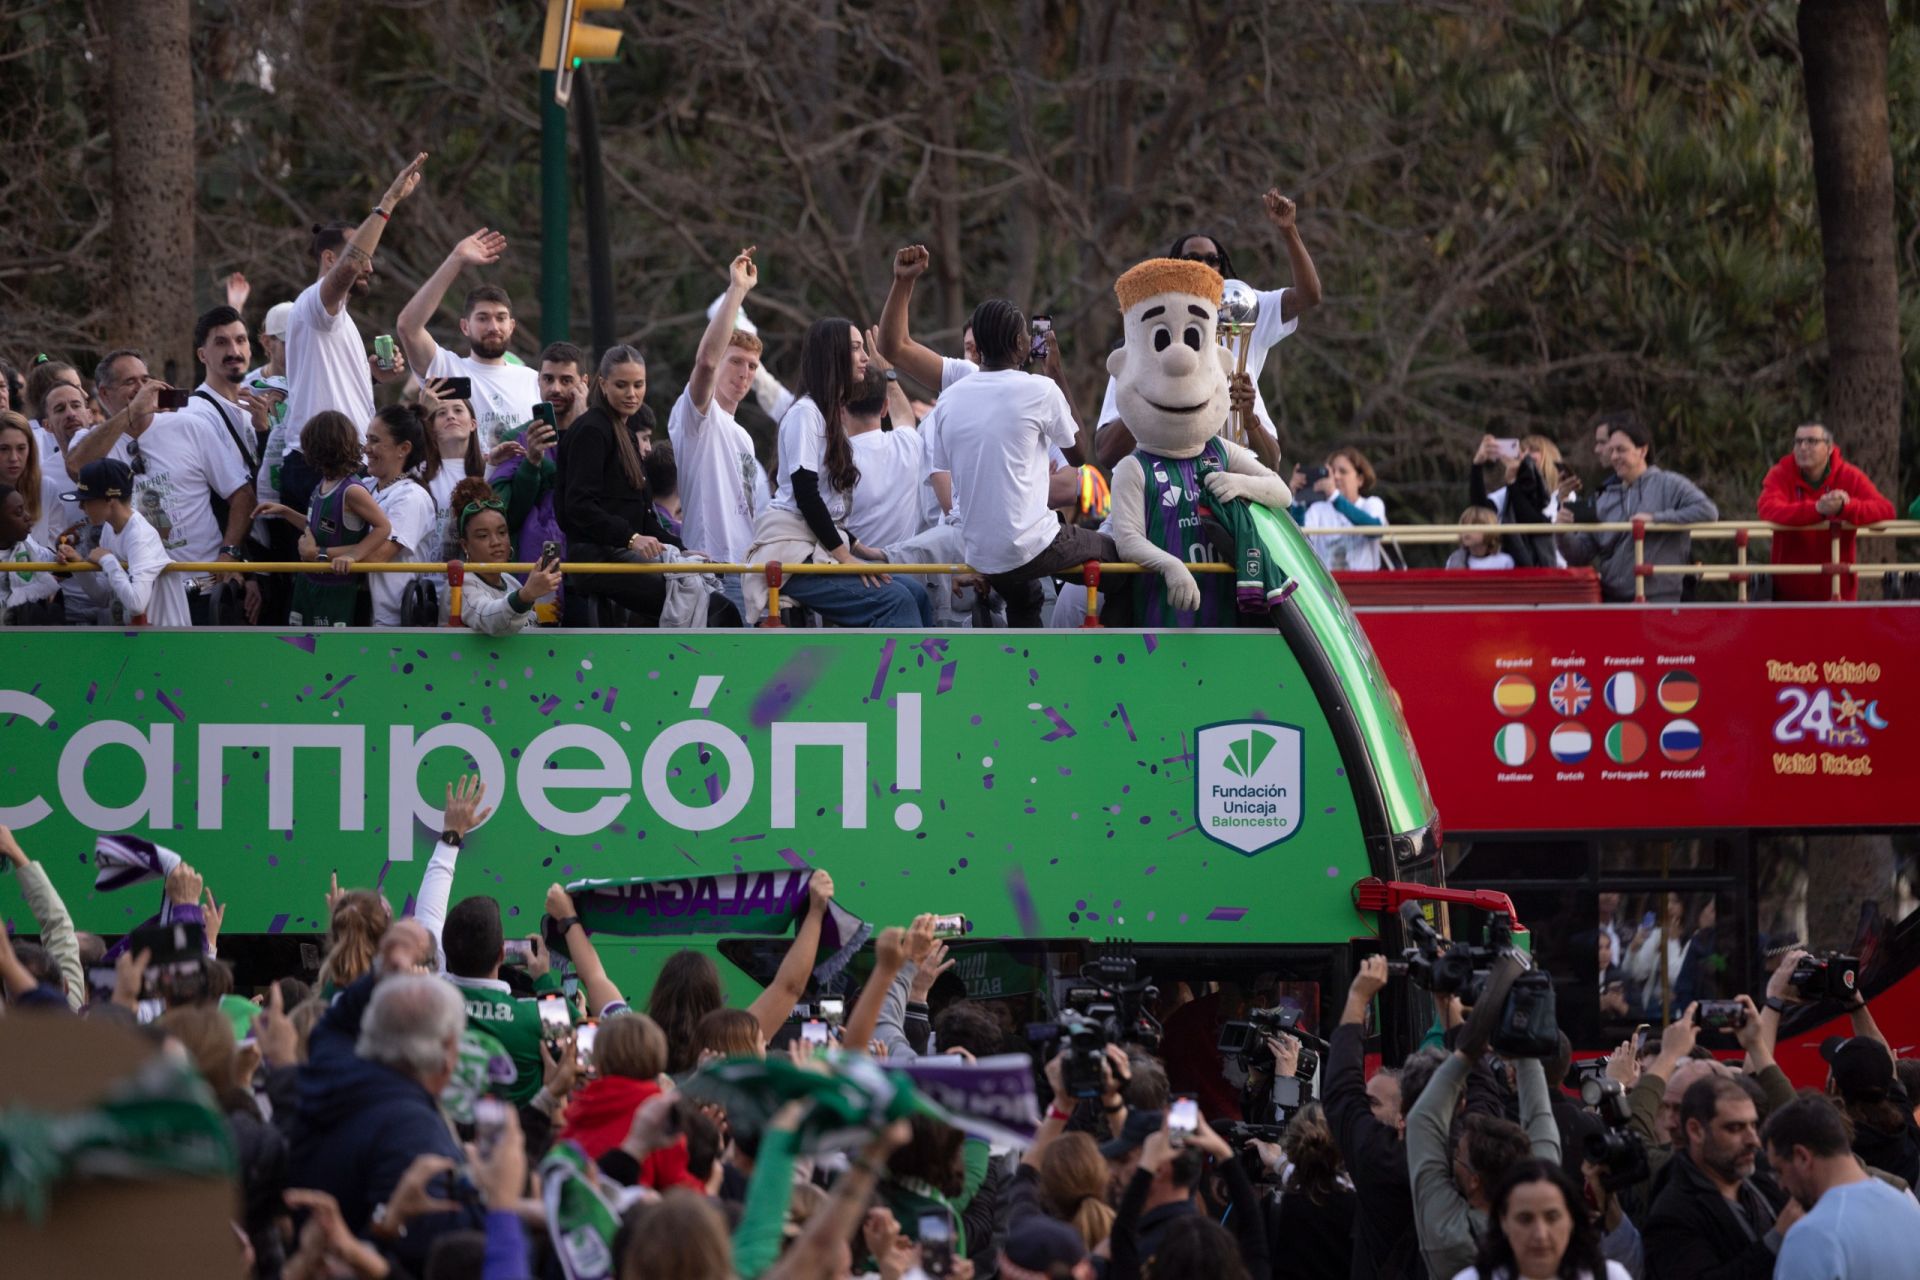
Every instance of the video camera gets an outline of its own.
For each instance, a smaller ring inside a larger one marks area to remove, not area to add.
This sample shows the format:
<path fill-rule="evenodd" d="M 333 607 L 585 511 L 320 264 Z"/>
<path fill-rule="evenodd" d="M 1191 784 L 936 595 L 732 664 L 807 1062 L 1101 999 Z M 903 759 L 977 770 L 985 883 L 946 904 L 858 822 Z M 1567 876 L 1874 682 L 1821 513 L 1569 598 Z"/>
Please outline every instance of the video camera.
<path fill-rule="evenodd" d="M 1485 944 L 1443 939 L 1425 917 L 1418 903 L 1406 902 L 1400 912 L 1403 928 L 1413 944 L 1403 950 L 1404 961 L 1388 966 L 1434 994 L 1458 995 L 1464 1005 L 1475 1008 L 1480 1002 L 1493 967 L 1508 954 L 1518 957 L 1525 968 L 1509 989 L 1490 1044 L 1494 1051 L 1509 1059 L 1552 1057 L 1558 1050 L 1556 1003 L 1551 979 L 1525 953 L 1513 947 L 1512 917 L 1503 911 L 1492 914 Z"/>
<path fill-rule="evenodd" d="M 1602 1075 L 1589 1077 L 1582 1081 L 1580 1092 L 1583 1102 L 1596 1110 L 1607 1127 L 1602 1132 L 1589 1134 L 1585 1141 L 1586 1160 L 1603 1167 L 1602 1185 L 1605 1190 L 1616 1194 L 1651 1177 L 1647 1152 L 1643 1141 L 1630 1127 L 1632 1111 L 1623 1086 L 1615 1079 Z"/>
<path fill-rule="evenodd" d="M 1229 1021 L 1223 1025 L 1217 1047 L 1223 1061 L 1237 1061 L 1249 1071 L 1271 1067 L 1272 1061 L 1265 1044 L 1266 1039 L 1286 1032 L 1302 1042 L 1294 1077 L 1306 1085 L 1316 1077 L 1320 1062 L 1319 1050 L 1325 1043 L 1297 1026 L 1303 1013 L 1296 1009 L 1276 1007 L 1249 1010 L 1245 1019 Z"/>
<path fill-rule="evenodd" d="M 1858 982 L 1859 958 L 1833 951 L 1824 951 L 1808 955 L 1797 963 L 1790 980 L 1791 985 L 1802 998 L 1809 1000 L 1831 999 L 1849 1003 L 1859 998 Z"/>
<path fill-rule="evenodd" d="M 1063 1001 L 1065 1007 L 1057 1022 L 1029 1027 L 1030 1040 L 1061 1045 L 1064 1090 L 1069 1098 L 1100 1098 L 1104 1079 L 1105 1049 L 1108 1044 L 1137 1044 L 1153 1053 L 1159 1046 L 1163 1028 L 1144 1006 L 1159 994 L 1151 978 L 1139 978 L 1135 958 L 1125 951 L 1113 951 L 1083 965 L 1079 982 L 1067 989 Z"/>

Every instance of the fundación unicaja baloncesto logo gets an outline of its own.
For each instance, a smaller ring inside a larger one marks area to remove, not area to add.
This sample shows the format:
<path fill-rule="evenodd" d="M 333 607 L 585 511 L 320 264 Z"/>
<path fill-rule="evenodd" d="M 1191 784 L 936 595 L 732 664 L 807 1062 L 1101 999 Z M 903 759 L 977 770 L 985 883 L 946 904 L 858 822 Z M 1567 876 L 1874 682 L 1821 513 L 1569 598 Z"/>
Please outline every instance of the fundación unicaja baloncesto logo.
<path fill-rule="evenodd" d="M 1197 738 L 1196 823 L 1208 838 L 1250 856 L 1289 839 L 1299 831 L 1302 813 L 1303 731 L 1297 726 L 1260 721 L 1240 721 L 1200 727 Z"/>

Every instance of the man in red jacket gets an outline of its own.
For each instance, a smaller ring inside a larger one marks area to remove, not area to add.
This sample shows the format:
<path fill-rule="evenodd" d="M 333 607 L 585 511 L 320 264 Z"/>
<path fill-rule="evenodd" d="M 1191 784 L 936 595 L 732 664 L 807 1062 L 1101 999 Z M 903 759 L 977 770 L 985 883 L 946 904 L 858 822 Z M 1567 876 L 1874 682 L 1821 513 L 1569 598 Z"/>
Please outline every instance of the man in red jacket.
<path fill-rule="evenodd" d="M 1803 532 L 1775 531 L 1772 540 L 1772 564 L 1826 564 L 1831 558 L 1831 536 L 1826 523 L 1835 518 L 1856 526 L 1893 519 L 1894 508 L 1861 470 L 1845 462 L 1829 430 L 1817 423 L 1798 426 L 1791 451 L 1768 472 L 1757 504 L 1760 519 L 1779 525 L 1812 527 Z M 1830 599 L 1828 579 L 1818 575 L 1779 575 L 1774 578 L 1773 598 L 1783 601 L 1816 601 Z M 1855 534 L 1850 528 L 1840 534 L 1840 563 L 1852 564 L 1855 554 Z M 1857 578 L 1849 574 L 1841 578 L 1841 599 L 1857 599 Z"/>

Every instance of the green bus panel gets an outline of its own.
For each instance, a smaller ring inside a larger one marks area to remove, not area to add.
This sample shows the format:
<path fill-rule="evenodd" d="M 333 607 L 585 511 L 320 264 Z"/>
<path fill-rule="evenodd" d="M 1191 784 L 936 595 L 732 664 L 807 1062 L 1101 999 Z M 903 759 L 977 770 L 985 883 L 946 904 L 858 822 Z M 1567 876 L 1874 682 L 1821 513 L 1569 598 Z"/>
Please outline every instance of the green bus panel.
<path fill-rule="evenodd" d="M 96 892 L 89 855 L 97 832 L 133 831 L 174 849 L 194 864 L 226 905 L 226 934 L 320 932 L 330 872 L 345 886 L 379 885 L 399 910 L 418 889 L 448 779 L 478 767 L 498 808 L 463 851 L 453 896 L 487 892 L 503 903 L 510 935 L 533 928 L 548 883 L 590 877 L 697 875 L 817 865 L 832 871 L 846 907 L 875 924 L 901 923 L 918 911 L 966 913 L 977 937 L 1128 938 L 1141 942 L 1341 941 L 1365 928 L 1351 905 L 1352 883 L 1370 873 L 1356 801 L 1333 736 L 1297 660 L 1274 631 L 882 634 L 863 631 L 558 633 L 491 639 L 468 632 L 274 632 L 0 632 L 0 818 L 47 867 L 82 929 L 119 934 L 157 909 L 158 884 Z M 17 888 L 0 876 L 0 914 L 31 931 Z"/>

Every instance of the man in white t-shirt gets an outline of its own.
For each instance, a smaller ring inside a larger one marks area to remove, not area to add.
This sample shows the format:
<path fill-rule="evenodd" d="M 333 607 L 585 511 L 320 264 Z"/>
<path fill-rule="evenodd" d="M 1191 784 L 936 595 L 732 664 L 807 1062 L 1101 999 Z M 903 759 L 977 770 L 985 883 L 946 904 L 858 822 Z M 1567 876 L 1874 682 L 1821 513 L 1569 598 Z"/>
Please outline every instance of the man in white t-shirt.
<path fill-rule="evenodd" d="M 439 347 L 427 328 L 449 289 L 466 268 L 492 265 L 506 251 L 507 241 L 503 234 L 483 228 L 459 242 L 401 311 L 396 326 L 396 337 L 412 368 L 424 371 L 423 378 L 467 377 L 472 381 L 471 403 L 483 454 L 490 456 L 504 433 L 528 423 L 541 396 L 539 377 L 535 370 L 505 359 L 516 328 L 510 298 L 504 289 L 489 284 L 476 287 L 466 294 L 458 326 L 470 349 L 465 357 Z"/>
<path fill-rule="evenodd" d="M 133 494 L 133 474 L 128 464 L 112 458 L 93 461 L 83 466 L 75 489 L 62 498 L 77 504 L 100 530 L 100 544 L 84 556 L 70 545 L 62 544 L 57 551 L 64 563 L 91 561 L 100 571 L 74 577 L 85 581 L 88 592 L 107 607 L 117 606 L 120 622 L 182 628 L 192 624 L 183 576 L 163 572 L 169 558 L 155 529 L 128 504 Z"/>
<path fill-rule="evenodd" d="M 303 427 L 316 413 L 332 409 L 348 416 L 363 437 L 374 412 L 372 385 L 402 380 L 407 374 L 404 353 L 396 351 L 391 368 L 382 368 L 376 356 L 368 351 L 346 305 L 351 298 L 365 298 L 370 291 L 375 251 L 395 207 L 417 188 L 427 153 L 420 153 L 393 180 L 380 202 L 356 228 L 339 222 L 317 229 L 309 247 L 318 267 L 318 279 L 297 297 L 288 320 L 286 364 L 289 387 L 286 454 L 281 463 L 280 502 L 297 511 L 304 511 L 319 477 L 307 463 L 298 445 Z"/>
<path fill-rule="evenodd" d="M 846 525 L 860 543 L 875 548 L 890 548 L 916 536 L 927 526 L 921 498 L 922 482 L 927 470 L 924 443 L 909 411 L 903 425 L 896 411 L 891 429 L 883 429 L 883 418 L 888 417 L 890 389 L 898 385 L 884 377 L 892 369 L 876 359 L 843 411 L 843 422 L 859 473 Z"/>
<path fill-rule="evenodd" d="M 683 545 L 721 563 L 741 563 L 753 544 L 753 519 L 770 504 L 769 486 L 750 435 L 735 417 L 739 405 L 753 389 L 760 370 L 761 341 L 735 324 L 745 297 L 758 283 L 752 248 L 743 250 L 730 265 L 728 288 L 702 336 L 688 385 L 669 411 L 668 432 L 678 470 Z M 743 609 L 738 574 L 723 574 L 723 593 Z"/>
<path fill-rule="evenodd" d="M 1265 216 L 1286 243 L 1294 286 L 1258 293 L 1259 312 L 1250 331 L 1227 343 L 1237 360 L 1243 343 L 1248 387 L 1240 394 L 1251 395 L 1253 414 L 1262 436 L 1249 438 L 1239 429 L 1240 414 L 1231 415 L 1221 437 L 1252 450 L 1269 469 L 1278 470 L 1278 432 L 1257 385 L 1271 349 L 1296 331 L 1300 317 L 1320 303 L 1323 290 L 1314 263 L 1298 232 L 1296 203 L 1273 188 L 1262 197 Z M 1118 412 L 1115 380 L 1109 379 L 1096 427 L 1096 448 L 1100 465 L 1110 468 L 1135 449 L 1135 441 Z M 1228 279 L 1237 278 L 1229 253 L 1215 237 L 1193 232 L 1177 239 L 1165 257 L 1201 262 Z"/>
<path fill-rule="evenodd" d="M 1077 430 L 1072 408 L 1058 385 L 1050 379 L 1023 372 L 1031 357 L 1031 335 L 1024 315 L 1009 301 L 995 298 L 976 307 L 969 325 L 983 364 L 976 373 L 968 362 L 945 359 L 910 338 L 906 317 L 914 282 L 931 261 L 925 246 L 907 246 L 896 254 L 893 285 L 883 310 L 879 335 L 883 355 L 920 383 L 941 386 L 938 432 L 928 444 L 929 467 L 952 474 L 952 510 L 959 512 L 966 559 L 1007 602 L 1010 627 L 1041 626 L 1042 578 L 1073 573 L 1088 560 L 1111 561 L 1117 556 L 1111 537 L 1060 521 L 1053 511 L 1053 484 L 1078 483 L 1077 472 L 1063 468 L 1053 481 L 1055 451 L 1075 445 Z"/>

